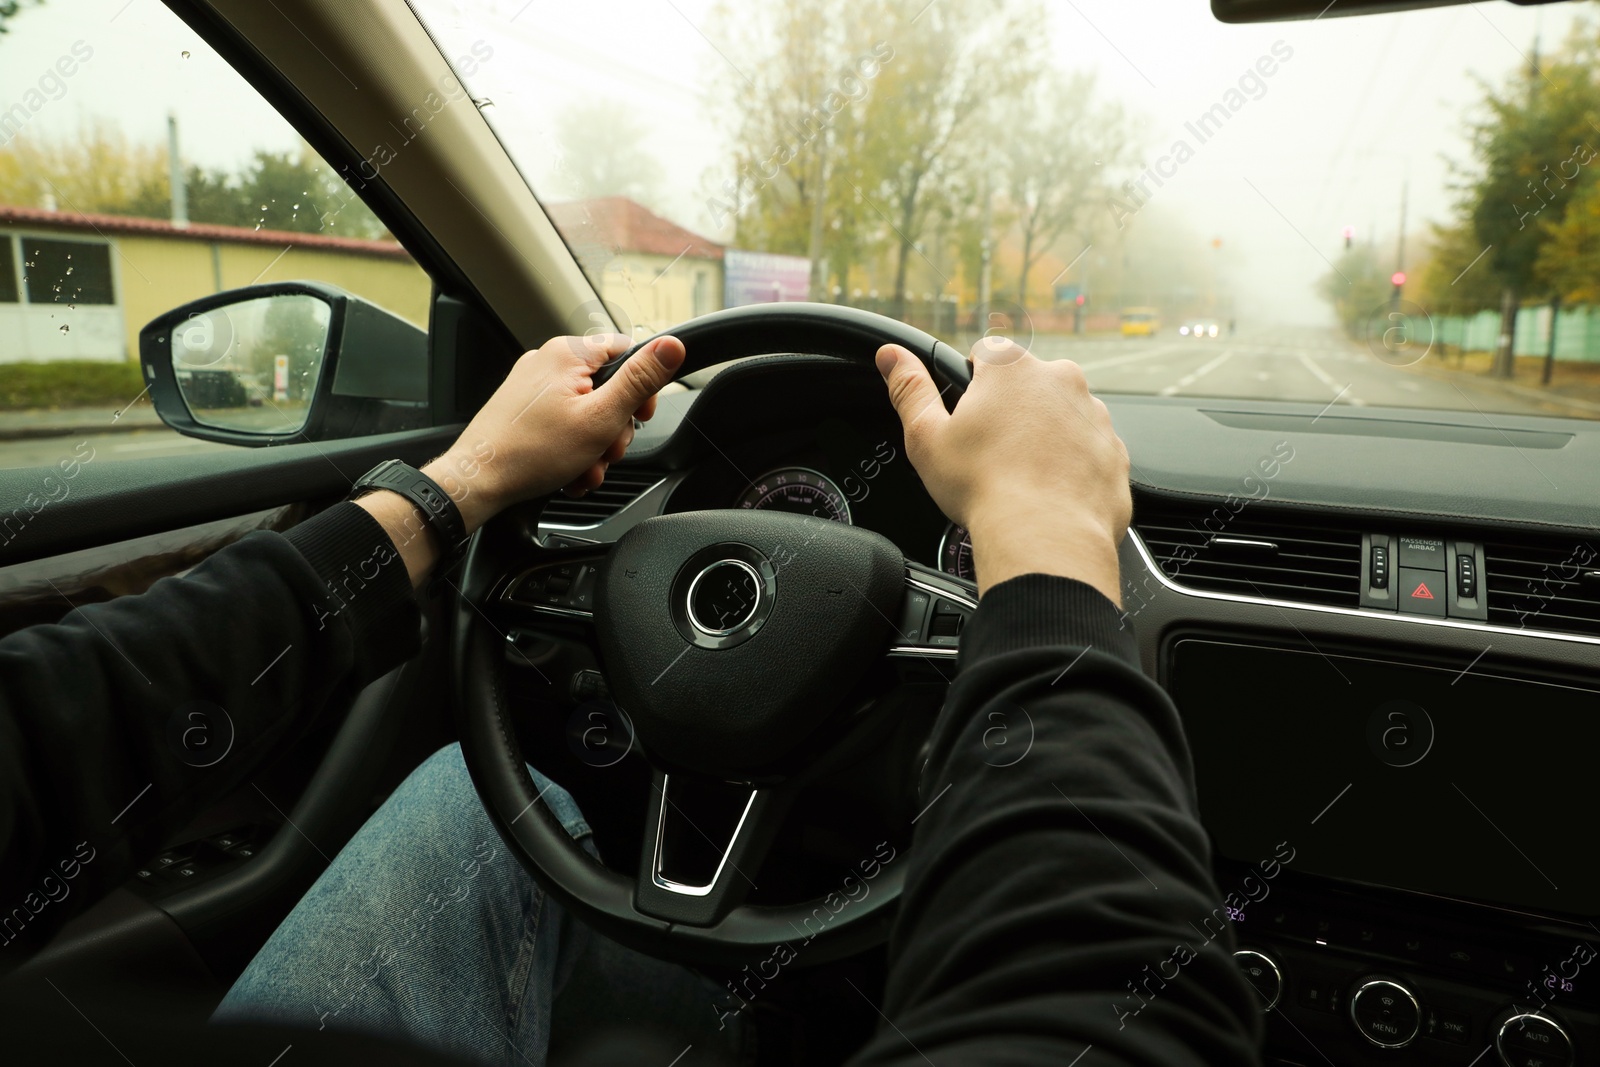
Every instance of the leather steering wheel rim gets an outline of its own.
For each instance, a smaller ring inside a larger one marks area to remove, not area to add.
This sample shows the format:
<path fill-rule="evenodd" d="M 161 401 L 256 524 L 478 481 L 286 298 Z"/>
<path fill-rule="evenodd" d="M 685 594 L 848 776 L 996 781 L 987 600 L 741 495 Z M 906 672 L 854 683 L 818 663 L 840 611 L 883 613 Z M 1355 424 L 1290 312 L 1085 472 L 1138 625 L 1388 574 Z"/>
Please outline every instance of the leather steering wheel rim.
<path fill-rule="evenodd" d="M 479 532 L 466 556 L 455 613 L 453 661 L 459 698 L 455 715 L 465 762 L 489 817 L 507 846 L 544 890 L 585 923 L 618 941 L 661 958 L 700 963 L 744 963 L 796 938 L 818 907 L 818 901 L 779 906 L 741 903 L 709 926 L 671 921 L 640 912 L 635 906 L 635 879 L 608 868 L 576 844 L 538 795 L 516 735 L 506 697 L 503 637 L 477 605 L 500 580 Z M 882 343 L 901 344 L 924 361 L 952 408 L 970 380 L 970 364 L 954 349 L 921 330 L 870 312 L 830 304 L 762 304 L 713 313 L 667 331 L 683 340 L 688 356 L 678 375 L 739 358 L 781 352 L 798 352 L 869 363 Z M 886 940 L 906 874 L 904 860 L 884 865 L 866 897 L 852 904 L 805 943 L 804 963 L 819 963 L 860 952 Z M 596 373 L 597 384 L 605 380 L 646 340 Z"/>

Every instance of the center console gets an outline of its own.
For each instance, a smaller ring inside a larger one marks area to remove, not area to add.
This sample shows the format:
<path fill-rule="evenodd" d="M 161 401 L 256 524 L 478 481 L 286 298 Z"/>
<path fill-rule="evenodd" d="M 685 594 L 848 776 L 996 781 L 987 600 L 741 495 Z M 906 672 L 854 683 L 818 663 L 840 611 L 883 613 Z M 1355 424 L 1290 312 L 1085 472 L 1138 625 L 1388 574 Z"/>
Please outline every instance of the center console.
<path fill-rule="evenodd" d="M 1223 899 L 1216 918 L 1232 922 L 1240 965 L 1266 1009 L 1269 1064 L 1454 1064 L 1463 1067 L 1561 1067 L 1600 1063 L 1600 851 L 1594 840 L 1596 778 L 1600 771 L 1600 695 L 1573 678 L 1517 676 L 1347 648 L 1296 648 L 1177 634 L 1166 646 L 1162 678 L 1184 717 Z"/>

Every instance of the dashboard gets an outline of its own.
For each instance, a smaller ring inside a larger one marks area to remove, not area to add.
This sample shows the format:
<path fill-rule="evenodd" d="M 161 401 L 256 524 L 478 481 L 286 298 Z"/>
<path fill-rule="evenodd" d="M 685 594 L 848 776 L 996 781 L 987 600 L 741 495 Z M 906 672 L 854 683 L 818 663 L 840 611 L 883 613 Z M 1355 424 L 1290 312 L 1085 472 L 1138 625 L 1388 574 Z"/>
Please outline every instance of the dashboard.
<path fill-rule="evenodd" d="M 975 580 L 968 533 L 942 515 L 927 493 L 906 456 L 897 424 L 863 424 L 825 417 L 813 427 L 744 442 L 738 450 L 739 459 L 718 452 L 698 463 L 675 488 L 667 508 L 669 512 L 714 508 L 771 510 L 814 516 L 871 529 L 890 538 L 909 558 L 968 580 Z"/>
<path fill-rule="evenodd" d="M 1133 461 L 1135 521 L 1122 547 L 1124 620 L 1137 634 L 1143 669 L 1171 694 L 1185 721 L 1222 901 L 1195 929 L 1231 928 L 1242 969 L 1263 997 L 1269 1064 L 1553 1066 L 1600 1063 L 1600 851 L 1593 846 L 1600 751 L 1600 428 L 1564 419 L 1500 416 L 1487 426 L 1428 411 L 1328 411 L 1293 403 L 1104 396 Z M 847 521 L 889 536 L 911 560 L 971 579 L 970 544 L 932 502 L 912 468 L 876 375 L 829 359 L 768 357 L 668 398 L 614 475 L 625 484 L 605 515 L 547 514 L 543 536 L 580 538 L 600 524 L 614 532 L 651 514 L 707 508 L 774 508 Z"/>

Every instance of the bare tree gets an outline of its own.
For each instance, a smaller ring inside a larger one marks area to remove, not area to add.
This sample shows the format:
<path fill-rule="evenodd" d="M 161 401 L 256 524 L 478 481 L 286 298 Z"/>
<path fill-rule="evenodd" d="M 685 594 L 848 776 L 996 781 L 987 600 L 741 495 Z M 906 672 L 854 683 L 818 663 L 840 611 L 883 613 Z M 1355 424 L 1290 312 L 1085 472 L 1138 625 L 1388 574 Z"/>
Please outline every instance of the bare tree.
<path fill-rule="evenodd" d="M 1006 128 L 1008 150 L 1002 179 L 1021 242 L 1017 303 L 1027 308 L 1030 269 L 1068 233 L 1081 231 L 1089 207 L 1099 207 L 1110 184 L 1105 177 L 1127 158 L 1130 141 L 1124 112 L 1115 104 L 1097 105 L 1094 99 L 1094 75 L 1083 73 L 1067 76 L 1052 72 L 1029 88 L 1024 102 Z"/>
<path fill-rule="evenodd" d="M 555 122 L 555 135 L 563 157 L 553 179 L 557 192 L 578 197 L 625 196 L 651 207 L 659 200 L 661 166 L 644 148 L 649 129 L 621 102 L 608 98 L 593 98 L 566 109 Z"/>
<path fill-rule="evenodd" d="M 929 219 L 937 212 L 953 216 L 947 200 L 955 190 L 972 188 L 958 179 L 962 166 L 978 156 L 999 122 L 1042 66 L 1040 26 L 1044 23 L 1041 11 L 1030 3 L 991 4 L 985 0 L 949 0 L 920 9 L 879 0 L 880 19 L 897 54 L 868 103 L 864 123 L 870 132 L 864 169 L 868 182 L 857 190 L 895 235 L 894 314 L 904 317 L 909 257 L 922 254 L 918 247 Z"/>

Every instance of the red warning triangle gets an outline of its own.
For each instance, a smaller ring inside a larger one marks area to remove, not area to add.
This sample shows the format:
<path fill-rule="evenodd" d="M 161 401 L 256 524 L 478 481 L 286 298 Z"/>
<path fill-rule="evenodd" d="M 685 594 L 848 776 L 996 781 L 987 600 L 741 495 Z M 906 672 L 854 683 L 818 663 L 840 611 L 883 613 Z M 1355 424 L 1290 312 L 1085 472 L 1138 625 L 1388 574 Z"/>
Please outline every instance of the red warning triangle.
<path fill-rule="evenodd" d="M 1426 599 L 1430 600 L 1435 599 L 1433 595 L 1424 582 L 1419 582 L 1417 588 L 1410 594 L 1413 599 Z"/>

